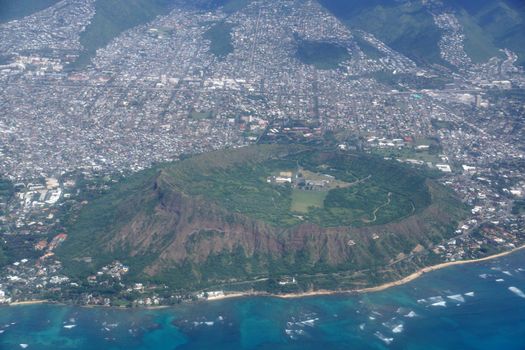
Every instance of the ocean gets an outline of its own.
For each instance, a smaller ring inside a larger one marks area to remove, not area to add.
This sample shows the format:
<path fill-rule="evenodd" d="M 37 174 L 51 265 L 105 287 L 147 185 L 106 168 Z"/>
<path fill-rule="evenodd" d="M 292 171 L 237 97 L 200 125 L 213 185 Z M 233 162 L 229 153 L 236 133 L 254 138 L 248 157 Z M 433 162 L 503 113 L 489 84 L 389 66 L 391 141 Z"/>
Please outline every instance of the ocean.
<path fill-rule="evenodd" d="M 127 349 L 333 349 L 506 349 L 525 349 L 525 252 L 521 251 L 495 260 L 472 264 L 455 266 L 430 273 L 410 283 L 380 292 L 360 295 L 344 295 L 283 299 L 268 297 L 252 297 L 188 304 L 166 309 L 152 310 L 137 309 L 131 310 L 48 305 L 13 306 L 0 308 L 0 349 Z"/>

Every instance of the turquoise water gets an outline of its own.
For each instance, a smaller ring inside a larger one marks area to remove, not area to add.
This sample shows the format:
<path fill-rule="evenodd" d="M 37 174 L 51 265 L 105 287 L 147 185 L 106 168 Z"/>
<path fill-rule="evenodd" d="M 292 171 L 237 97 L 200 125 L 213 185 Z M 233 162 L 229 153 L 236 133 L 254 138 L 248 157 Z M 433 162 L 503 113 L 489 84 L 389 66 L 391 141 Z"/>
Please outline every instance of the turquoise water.
<path fill-rule="evenodd" d="M 26 344 L 28 349 L 290 349 L 525 349 L 525 295 L 519 295 L 525 288 L 525 251 L 493 261 L 454 267 L 429 274 L 409 284 L 378 293 L 364 295 L 317 297 L 287 300 L 265 297 L 236 299 L 182 306 L 160 310 L 127 310 L 40 305 L 0 308 L 0 349 L 21 349 L 20 344 Z"/>

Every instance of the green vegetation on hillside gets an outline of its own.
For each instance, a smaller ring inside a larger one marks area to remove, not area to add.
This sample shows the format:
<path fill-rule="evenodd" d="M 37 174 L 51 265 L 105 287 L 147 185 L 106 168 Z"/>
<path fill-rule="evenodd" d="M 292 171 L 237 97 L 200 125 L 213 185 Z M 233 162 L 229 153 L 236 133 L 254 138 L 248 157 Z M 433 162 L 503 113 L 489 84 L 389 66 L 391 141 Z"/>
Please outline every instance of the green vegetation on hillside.
<path fill-rule="evenodd" d="M 367 57 L 374 59 L 379 59 L 386 56 L 385 55 L 385 54 L 378 50 L 378 49 L 362 38 L 360 36 L 356 35 L 354 38 L 360 48 Z"/>
<path fill-rule="evenodd" d="M 421 2 L 411 1 L 379 0 L 362 1 L 358 0 L 320 0 L 321 4 L 339 18 L 349 27 L 363 30 L 373 34 L 387 45 L 420 63 L 436 63 L 449 65 L 441 58 L 438 45 L 441 35 L 440 29 L 436 26 L 430 13 Z M 484 62 L 491 57 L 502 56 L 498 49 L 509 48 L 520 55 L 518 63 L 524 65 L 525 58 L 525 2 L 518 0 L 446 0 L 444 5 L 454 10 L 464 29 L 465 37 L 465 50 L 474 62 Z"/>
<path fill-rule="evenodd" d="M 494 56 L 502 56 L 498 49 L 503 48 L 508 48 L 519 54 L 518 64 L 525 65 L 525 29 L 525 2 L 518 0 L 479 0 L 475 1 L 465 0 L 446 0 L 447 5 L 457 10 L 459 19 L 464 28 L 466 37 L 465 42 L 465 48 L 470 57 L 476 62 L 483 62 Z"/>
<path fill-rule="evenodd" d="M 133 213 L 140 209 L 151 214 L 154 204 L 151 198 L 141 196 L 151 184 L 151 180 L 159 169 L 153 168 L 144 171 L 134 176 L 124 179 L 119 183 L 117 188 L 93 199 L 87 206 L 81 209 L 79 213 L 71 212 L 67 218 L 68 231 L 74 232 L 74 239 L 66 241 L 64 245 L 59 247 L 63 255 L 68 261 L 68 269 L 74 275 L 82 275 L 93 273 L 95 268 L 94 264 L 86 263 L 83 258 L 90 255 L 83 255 L 97 253 L 96 260 L 108 263 L 115 259 L 124 259 L 129 252 L 122 249 L 112 252 L 99 248 L 103 246 L 107 248 L 108 243 L 116 232 L 127 223 Z M 134 266 L 143 267 L 150 259 L 143 259 L 138 255 L 134 262 Z"/>
<path fill-rule="evenodd" d="M 59 0 L 15 0 L 17 1 L 9 0 L 0 0 L 0 23 L 9 21 L 21 18 L 27 16 L 51 6 L 58 2 Z"/>
<path fill-rule="evenodd" d="M 232 44 L 232 40 L 231 33 L 233 27 L 232 23 L 220 22 L 215 24 L 203 34 L 203 37 L 208 40 L 210 40 L 210 52 L 218 58 L 222 60 L 229 54 L 233 52 L 234 48 Z"/>
<path fill-rule="evenodd" d="M 350 28 L 360 29 L 373 34 L 379 39 L 394 49 L 419 63 L 444 63 L 441 58 L 438 45 L 441 35 L 440 31 L 434 23 L 433 18 L 420 2 L 412 2 L 388 0 L 372 0 L 368 1 L 354 0 L 320 0 L 320 3 L 324 6 Z"/>
<path fill-rule="evenodd" d="M 326 42 L 322 42 L 303 40 L 299 40 L 296 55 L 299 60 L 305 64 L 312 65 L 319 69 L 336 69 L 341 63 L 350 58 L 350 54 L 346 48 L 337 44 Z"/>
<path fill-rule="evenodd" d="M 464 46 L 465 51 L 474 63 L 484 63 L 492 57 L 503 57 L 503 55 L 492 41 L 491 37 L 484 32 L 484 31 L 469 14 L 462 10 L 457 13 L 457 17 L 463 27 L 465 35 Z"/>
<path fill-rule="evenodd" d="M 222 206 L 233 212 L 241 213 L 257 219 L 266 221 L 272 224 L 289 226 L 299 222 L 289 210 L 291 205 L 291 189 L 284 186 L 273 186 L 267 183 L 266 179 L 271 173 L 295 165 L 290 161 L 280 161 L 276 160 L 262 163 L 243 163 L 226 168 L 195 170 L 193 164 L 183 164 L 179 167 L 174 167 L 166 170 L 173 184 L 181 191 L 193 196 L 203 196 L 218 203 Z"/>
<path fill-rule="evenodd" d="M 95 4 L 96 12 L 91 22 L 80 36 L 80 42 L 85 50 L 73 67 L 80 67 L 89 64 L 90 60 L 95 54 L 97 49 L 106 46 L 110 41 L 121 33 L 138 25 L 149 22 L 157 16 L 168 12 L 171 7 L 173 2 L 172 0 L 97 0 Z"/>

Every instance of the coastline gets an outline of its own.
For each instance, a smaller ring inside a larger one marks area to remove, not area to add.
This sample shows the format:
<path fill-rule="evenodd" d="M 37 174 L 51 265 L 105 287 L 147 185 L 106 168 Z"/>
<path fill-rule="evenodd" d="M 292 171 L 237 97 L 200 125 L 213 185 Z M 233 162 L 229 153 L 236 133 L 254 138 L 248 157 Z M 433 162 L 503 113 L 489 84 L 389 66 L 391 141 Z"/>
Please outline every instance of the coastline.
<path fill-rule="evenodd" d="M 234 292 L 208 297 L 204 302 L 210 301 L 210 302 L 243 297 L 269 297 L 287 299 L 332 295 L 353 294 L 363 294 L 383 291 L 393 287 L 400 286 L 411 282 L 428 273 L 457 265 L 461 265 L 470 264 L 488 261 L 509 255 L 521 250 L 525 249 L 525 244 L 523 245 L 500 253 L 477 259 L 455 261 L 442 263 L 435 265 L 424 267 L 405 277 L 395 281 L 389 282 L 376 286 L 357 289 L 343 290 L 318 290 L 299 293 L 275 294 L 264 292 Z M 19 301 L 6 304 L 6 306 L 19 306 L 41 304 L 59 304 L 61 303 L 51 302 L 47 300 L 29 300 L 25 301 Z M 169 304 L 156 306 L 145 307 L 145 309 L 161 309 L 170 308 Z M 82 307 L 105 307 L 94 305 L 79 305 Z"/>
<path fill-rule="evenodd" d="M 408 283 L 422 276 L 427 273 L 435 271 L 452 266 L 469 264 L 481 262 L 488 261 L 509 255 L 515 252 L 525 249 L 525 244 L 507 251 L 488 256 L 483 258 L 467 260 L 462 260 L 450 262 L 441 263 L 436 265 L 425 267 L 399 280 L 387 283 L 374 287 L 365 288 L 357 290 L 354 292 L 362 293 L 382 291 L 390 288 Z"/>
<path fill-rule="evenodd" d="M 207 301 L 215 301 L 239 297 L 260 296 L 265 296 L 287 299 L 329 295 L 354 294 L 360 294 L 378 292 L 386 290 L 390 288 L 406 284 L 413 281 L 427 273 L 443 269 L 451 266 L 477 263 L 491 260 L 506 256 L 521 250 L 525 249 L 525 244 L 523 245 L 500 253 L 477 259 L 453 261 L 425 267 L 401 279 L 376 286 L 364 288 L 347 290 L 318 290 L 300 293 L 276 294 L 257 292 L 237 292 L 214 297 L 207 299 Z"/>

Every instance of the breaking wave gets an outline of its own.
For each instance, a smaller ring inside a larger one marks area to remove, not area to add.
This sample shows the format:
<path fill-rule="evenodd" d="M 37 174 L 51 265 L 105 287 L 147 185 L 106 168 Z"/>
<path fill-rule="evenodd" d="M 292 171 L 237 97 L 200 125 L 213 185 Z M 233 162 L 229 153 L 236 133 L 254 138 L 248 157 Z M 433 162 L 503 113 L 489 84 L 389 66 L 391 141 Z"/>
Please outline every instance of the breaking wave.
<path fill-rule="evenodd" d="M 507 288 L 513 293 L 522 298 L 525 298 L 525 293 L 521 290 L 518 288 L 514 286 L 511 286 Z"/>
<path fill-rule="evenodd" d="M 464 297 L 460 294 L 455 294 L 457 295 L 451 295 L 446 297 L 452 300 L 457 301 L 462 303 L 466 301 L 465 300 Z"/>

